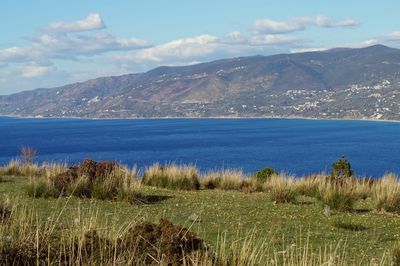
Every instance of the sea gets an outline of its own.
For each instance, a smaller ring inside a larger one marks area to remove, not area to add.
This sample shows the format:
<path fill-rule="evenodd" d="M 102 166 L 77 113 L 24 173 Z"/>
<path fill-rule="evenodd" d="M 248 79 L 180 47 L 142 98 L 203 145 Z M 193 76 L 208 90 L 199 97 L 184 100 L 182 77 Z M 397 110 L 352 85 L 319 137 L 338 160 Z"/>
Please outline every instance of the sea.
<path fill-rule="evenodd" d="M 335 120 L 277 119 L 133 119 L 115 120 L 59 119 L 41 119 L 0 117 L 0 164 L 3 165 L 20 156 L 20 147 L 27 146 L 32 147 L 38 151 L 37 162 L 58 162 L 70 164 L 76 164 L 86 158 L 97 160 L 113 160 L 131 166 L 135 166 L 141 171 L 148 166 L 157 162 L 161 164 L 189 164 L 197 166 L 202 172 L 229 168 L 240 169 L 247 173 L 252 173 L 264 167 L 270 167 L 290 175 L 302 176 L 314 173 L 330 172 L 332 163 L 342 156 L 346 157 L 351 164 L 356 175 L 362 177 L 380 177 L 388 172 L 400 174 L 400 123 L 390 122 Z"/>

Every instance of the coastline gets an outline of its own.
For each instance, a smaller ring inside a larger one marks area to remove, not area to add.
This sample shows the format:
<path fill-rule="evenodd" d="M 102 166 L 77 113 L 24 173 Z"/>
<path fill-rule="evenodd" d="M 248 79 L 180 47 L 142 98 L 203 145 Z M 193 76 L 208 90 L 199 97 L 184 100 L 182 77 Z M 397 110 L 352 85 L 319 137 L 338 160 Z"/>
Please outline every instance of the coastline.
<path fill-rule="evenodd" d="M 184 119 L 239 119 L 276 119 L 299 120 L 304 120 L 327 121 L 350 121 L 381 122 L 396 123 L 400 123 L 400 120 L 378 119 L 349 118 L 336 118 L 316 117 L 294 116 L 225 116 L 193 117 L 180 117 L 178 116 L 174 117 L 170 116 L 162 117 L 112 117 L 108 118 L 86 117 L 60 117 L 28 116 L 10 115 L 6 115 L 0 114 L 0 117 L 22 119 L 44 119 L 65 120 L 69 119 L 84 120 L 161 120 Z"/>

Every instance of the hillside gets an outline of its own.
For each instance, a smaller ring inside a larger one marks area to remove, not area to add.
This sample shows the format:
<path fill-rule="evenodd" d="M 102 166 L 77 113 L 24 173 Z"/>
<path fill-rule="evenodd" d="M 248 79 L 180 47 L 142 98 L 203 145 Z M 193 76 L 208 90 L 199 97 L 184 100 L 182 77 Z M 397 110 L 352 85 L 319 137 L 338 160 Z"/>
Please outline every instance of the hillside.
<path fill-rule="evenodd" d="M 315 118 L 400 119 L 400 50 L 379 45 L 356 49 L 335 49 L 319 52 L 245 57 L 222 60 L 182 67 L 160 67 L 144 73 L 100 78 L 55 88 L 33 90 L 0 97 L 0 114 L 16 116 L 113 118 L 146 117 L 208 117 L 221 116 L 244 117 L 297 116 Z"/>

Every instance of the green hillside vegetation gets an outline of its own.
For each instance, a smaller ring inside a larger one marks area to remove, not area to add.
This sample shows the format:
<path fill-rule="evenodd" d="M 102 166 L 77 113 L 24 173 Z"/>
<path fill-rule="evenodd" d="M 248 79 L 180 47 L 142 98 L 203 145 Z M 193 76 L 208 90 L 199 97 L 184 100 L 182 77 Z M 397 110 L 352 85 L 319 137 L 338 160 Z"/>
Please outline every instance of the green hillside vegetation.
<path fill-rule="evenodd" d="M 298 177 L 276 173 L 273 169 L 265 170 L 249 175 L 237 170 L 231 169 L 202 173 L 194 166 L 184 165 L 164 165 L 156 164 L 147 168 L 141 177 L 136 171 L 112 162 L 97 162 L 86 159 L 82 164 L 72 167 L 55 164 L 41 164 L 13 161 L 0 169 L 0 264 L 29 265 L 144 265 L 360 265 L 392 265 L 400 262 L 399 234 L 400 218 L 400 181 L 391 173 L 377 180 L 356 178 L 349 163 L 342 157 L 333 167 L 332 173 Z"/>

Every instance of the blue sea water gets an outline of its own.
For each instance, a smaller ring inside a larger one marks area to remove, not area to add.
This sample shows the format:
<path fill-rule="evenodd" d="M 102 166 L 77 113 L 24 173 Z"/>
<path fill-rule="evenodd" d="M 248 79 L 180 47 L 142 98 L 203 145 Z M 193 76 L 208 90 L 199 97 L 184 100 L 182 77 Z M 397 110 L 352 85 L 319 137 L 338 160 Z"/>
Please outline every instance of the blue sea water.
<path fill-rule="evenodd" d="M 360 121 L 334 121 L 291 119 L 157 119 L 135 120 L 93 120 L 71 119 L 29 119 L 0 117 L 0 164 L 6 164 L 10 159 L 19 157 L 19 147 L 24 146 L 31 146 L 38 150 L 38 161 L 77 163 L 87 157 L 97 160 L 116 160 L 122 163 L 142 168 L 156 162 L 166 163 L 170 162 L 196 164 L 202 171 L 223 168 L 238 168 L 250 173 L 266 166 L 300 176 L 311 173 L 330 171 L 331 164 L 343 154 L 350 161 L 357 175 L 377 177 L 389 172 L 400 174 L 400 123 Z"/>

